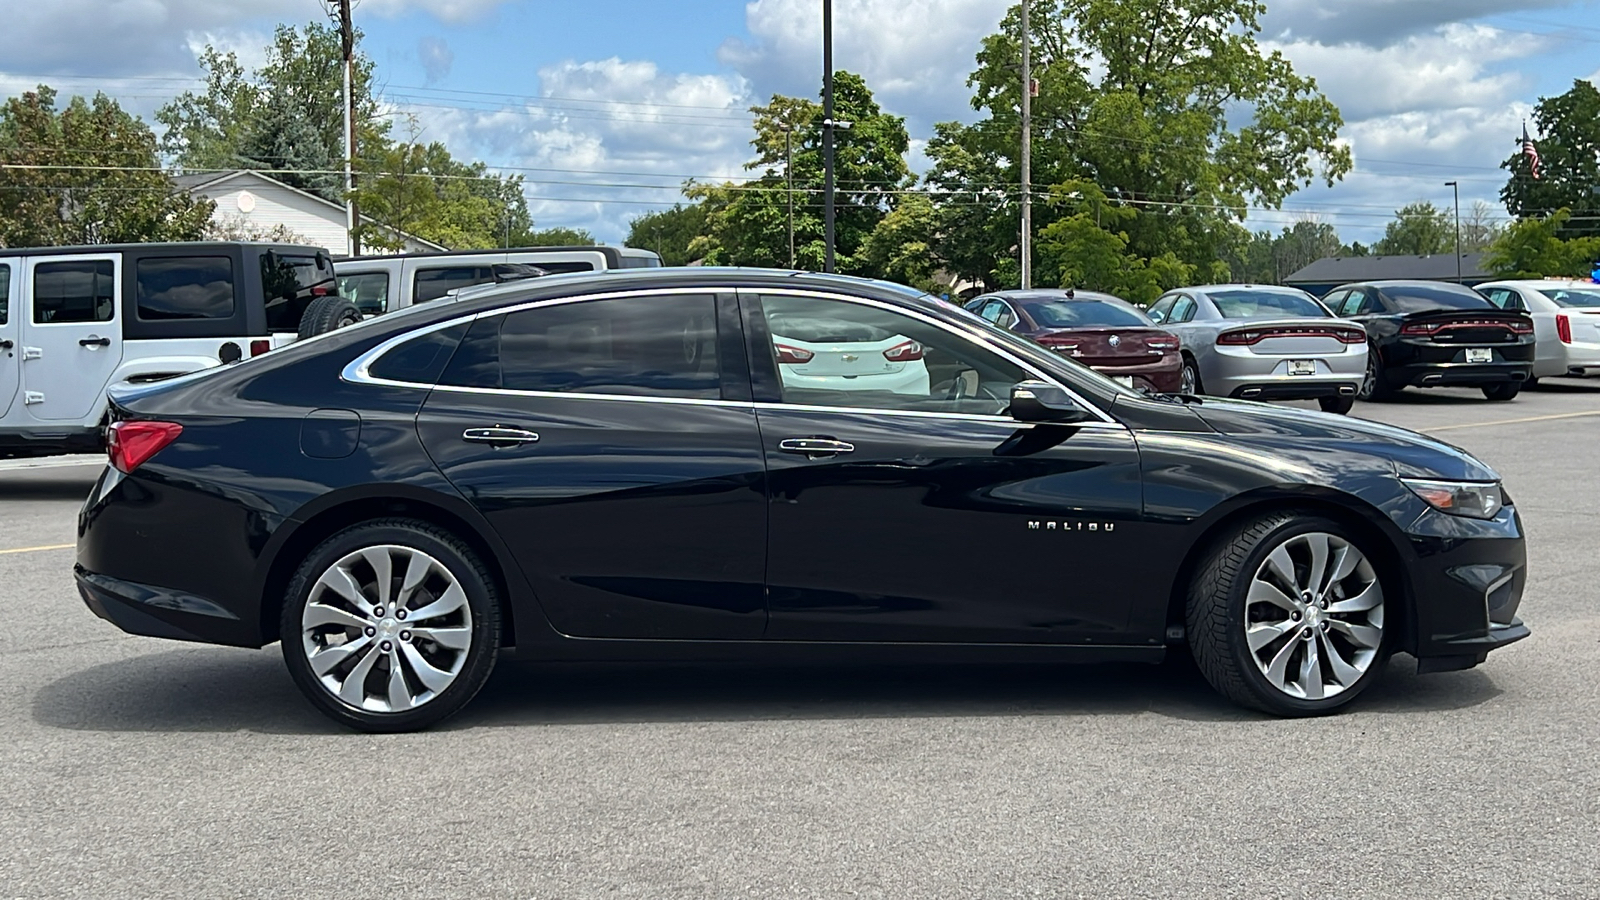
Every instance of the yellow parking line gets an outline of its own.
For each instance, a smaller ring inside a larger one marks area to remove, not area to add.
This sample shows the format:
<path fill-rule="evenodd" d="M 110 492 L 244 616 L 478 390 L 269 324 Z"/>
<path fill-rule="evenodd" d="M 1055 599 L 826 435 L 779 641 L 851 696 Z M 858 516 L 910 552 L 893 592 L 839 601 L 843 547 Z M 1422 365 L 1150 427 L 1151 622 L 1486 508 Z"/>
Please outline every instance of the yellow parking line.
<path fill-rule="evenodd" d="M 0 554 L 11 554 L 41 551 L 69 549 L 75 548 L 76 544 L 68 544 L 46 545 L 30 547 L 6 549 L 0 549 Z"/>
<path fill-rule="evenodd" d="M 1441 431 L 1505 425 L 1583 417 L 1600 416 L 1600 410 L 1558 414 L 1554 414 L 1492 421 L 1439 426 L 1421 429 L 1427 433 Z"/>

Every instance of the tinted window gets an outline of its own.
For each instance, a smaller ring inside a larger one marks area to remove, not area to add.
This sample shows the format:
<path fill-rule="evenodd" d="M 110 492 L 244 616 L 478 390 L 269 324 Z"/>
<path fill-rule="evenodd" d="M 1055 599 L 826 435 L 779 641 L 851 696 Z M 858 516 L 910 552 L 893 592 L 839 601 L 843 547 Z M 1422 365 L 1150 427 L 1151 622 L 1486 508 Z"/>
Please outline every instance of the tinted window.
<path fill-rule="evenodd" d="M 1525 304 L 1521 297 L 1511 290 L 1504 288 L 1494 288 L 1490 289 L 1479 289 L 1493 305 L 1503 309 L 1522 310 L 1526 308 Z"/>
<path fill-rule="evenodd" d="M 1594 288 L 1574 289 L 1567 288 L 1555 289 L 1546 289 L 1541 292 L 1558 305 L 1567 308 L 1600 308 L 1600 285 Z M 0 319 L 2 325 L 4 319 Z"/>
<path fill-rule="evenodd" d="M 135 283 L 138 318 L 144 320 L 230 318 L 235 312 L 235 299 L 232 262 L 228 257 L 143 258 L 137 262 Z"/>
<path fill-rule="evenodd" d="M 1151 323 L 1141 314 L 1127 307 L 1106 301 L 1092 300 L 1029 301 L 1022 304 L 1025 310 L 1040 327 L 1051 328 L 1090 327 L 1094 326 L 1129 327 L 1147 326 Z"/>
<path fill-rule="evenodd" d="M 375 378 L 431 385 L 437 381 L 452 353 L 467 332 L 468 324 L 464 323 L 419 336 L 397 346 L 374 361 L 369 368 L 369 374 Z"/>
<path fill-rule="evenodd" d="M 547 273 L 554 274 L 596 271 L 592 263 L 581 261 L 569 261 L 565 262 L 553 261 L 548 262 L 542 260 L 534 264 Z"/>
<path fill-rule="evenodd" d="M 1008 406 L 1011 386 L 1028 377 L 1024 370 L 978 344 L 918 319 L 877 307 L 837 300 L 767 295 L 762 300 L 785 403 L 809 405 L 991 414 L 999 414 Z"/>
<path fill-rule="evenodd" d="M 1327 311 L 1313 299 L 1298 292 L 1254 289 L 1250 290 L 1229 290 L 1207 291 L 1208 295 L 1224 318 L 1231 319 L 1278 318 L 1289 317 L 1328 317 Z"/>
<path fill-rule="evenodd" d="M 1441 285 L 1393 285 L 1382 287 L 1384 293 L 1402 313 L 1408 313 L 1447 309 L 1485 309 L 1493 306 L 1486 298 L 1469 288 Z"/>
<path fill-rule="evenodd" d="M 522 390 L 717 399 L 721 397 L 714 298 L 710 296 L 633 297 L 551 305 L 478 320 L 451 361 L 442 380 L 446 384 Z"/>
<path fill-rule="evenodd" d="M 487 265 L 473 266 L 460 266 L 420 269 L 416 271 L 413 292 L 413 303 L 425 303 L 445 296 L 449 291 L 478 284 L 492 282 L 494 278 L 492 268 Z"/>
<path fill-rule="evenodd" d="M 0 325 L 7 325 L 9 310 L 9 283 L 10 273 L 9 266 L 0 265 Z"/>
<path fill-rule="evenodd" d="M 114 264 L 111 260 L 40 263 L 34 269 L 33 304 L 33 322 L 41 324 L 99 322 L 109 322 L 114 316 L 113 296 Z"/>
<path fill-rule="evenodd" d="M 352 301 L 364 315 L 376 315 L 387 311 L 389 276 L 384 272 L 342 275 L 338 278 L 339 294 Z"/>
<path fill-rule="evenodd" d="M 265 309 L 269 331 L 297 331 L 305 310 L 315 298 L 337 292 L 337 284 L 329 259 L 318 255 L 298 255 L 267 253 L 261 257 L 263 289 L 266 302 Z"/>
<path fill-rule="evenodd" d="M 1183 323 L 1193 320 L 1197 307 L 1196 301 L 1187 296 L 1180 296 L 1173 305 L 1170 321 L 1176 323 Z"/>

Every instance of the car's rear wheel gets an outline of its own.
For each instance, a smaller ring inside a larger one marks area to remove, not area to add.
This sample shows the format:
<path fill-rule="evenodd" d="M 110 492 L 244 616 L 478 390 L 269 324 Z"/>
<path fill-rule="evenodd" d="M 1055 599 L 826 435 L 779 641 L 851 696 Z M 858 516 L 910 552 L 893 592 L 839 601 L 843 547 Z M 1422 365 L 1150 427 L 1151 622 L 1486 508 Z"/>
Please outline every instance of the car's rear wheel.
<path fill-rule="evenodd" d="M 316 299 L 305 309 L 298 327 L 298 337 L 302 339 L 336 330 L 362 321 L 362 316 L 355 304 L 346 298 L 338 296 L 328 296 Z"/>
<path fill-rule="evenodd" d="M 1396 391 L 1388 383 L 1384 374 L 1381 356 L 1376 347 L 1369 346 L 1365 374 L 1358 391 L 1358 398 L 1364 401 L 1380 401 L 1391 398 Z"/>
<path fill-rule="evenodd" d="M 469 548 L 443 529 L 415 520 L 389 519 L 357 525 L 335 534 L 311 552 L 292 579 L 280 622 L 283 653 L 292 678 L 315 706 L 339 723 L 364 731 L 396 732 L 426 728 L 462 708 L 482 687 L 494 665 L 499 645 L 498 604 L 490 574 Z"/>
<path fill-rule="evenodd" d="M 1522 387 L 1521 383 L 1515 382 L 1507 382 L 1483 387 L 1482 392 L 1487 399 L 1493 401 L 1508 401 L 1518 397 Z"/>
<path fill-rule="evenodd" d="M 1187 395 L 1199 395 L 1203 393 L 1203 386 L 1197 364 L 1192 358 L 1184 356 L 1180 376 L 1179 394 Z"/>
<path fill-rule="evenodd" d="M 1337 522 L 1312 514 L 1278 513 L 1250 521 L 1217 544 L 1190 584 L 1186 620 L 1189 642 L 1199 668 L 1218 692 L 1243 705 L 1286 717 L 1327 714 L 1349 703 L 1379 675 L 1386 659 L 1385 596 L 1379 573 L 1358 539 Z"/>
<path fill-rule="evenodd" d="M 1352 395 L 1340 395 L 1342 396 L 1324 397 L 1318 398 L 1319 405 L 1322 411 L 1329 413 L 1342 415 L 1347 414 L 1353 409 L 1356 398 Z"/>

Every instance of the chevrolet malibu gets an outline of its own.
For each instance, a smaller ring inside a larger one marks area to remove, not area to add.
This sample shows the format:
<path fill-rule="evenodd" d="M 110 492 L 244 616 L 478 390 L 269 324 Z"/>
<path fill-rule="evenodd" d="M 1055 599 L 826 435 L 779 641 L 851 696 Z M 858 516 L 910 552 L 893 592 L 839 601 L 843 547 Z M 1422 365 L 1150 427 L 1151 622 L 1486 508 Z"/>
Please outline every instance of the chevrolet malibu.
<path fill-rule="evenodd" d="M 960 309 L 894 285 L 851 278 L 759 270 L 671 269 L 530 280 L 369 320 L 227 368 L 123 391 L 113 398 L 107 466 L 80 514 L 76 581 L 90 610 L 132 634 L 249 647 L 279 642 L 289 673 L 312 704 L 344 725 L 377 732 L 423 728 L 462 708 L 484 683 L 502 647 L 538 659 L 897 659 L 1157 662 L 1186 643 L 1214 688 L 1241 705 L 1287 717 L 1331 713 L 1356 699 L 1401 651 L 1429 672 L 1468 668 L 1529 632 L 1516 616 L 1526 578 L 1522 522 L 1493 470 L 1460 450 L 1405 430 L 1303 410 L 1137 392 Z M 783 339 L 884 354 L 912 342 L 926 381 L 861 385 L 845 367 L 813 379 L 788 378 Z M 973 541 L 1004 554 L 963 552 Z"/>

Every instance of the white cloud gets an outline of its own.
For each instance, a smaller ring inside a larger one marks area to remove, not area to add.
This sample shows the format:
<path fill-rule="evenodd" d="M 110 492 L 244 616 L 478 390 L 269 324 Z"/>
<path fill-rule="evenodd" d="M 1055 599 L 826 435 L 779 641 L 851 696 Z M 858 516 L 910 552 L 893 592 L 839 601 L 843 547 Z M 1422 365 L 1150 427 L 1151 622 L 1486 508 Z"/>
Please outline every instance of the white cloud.
<path fill-rule="evenodd" d="M 498 7 L 506 4 L 510 0 L 360 0 L 359 12 L 392 17 L 416 11 L 425 12 L 445 22 L 456 23 L 477 19 Z"/>
<path fill-rule="evenodd" d="M 1287 41 L 1306 40 L 1330 43 L 1354 42 L 1377 47 L 1389 47 L 1415 34 L 1432 30 L 1449 23 L 1468 21 L 1497 14 L 1569 6 L 1573 0 L 1337 0 L 1274 0 L 1262 22 L 1265 34 Z"/>
<path fill-rule="evenodd" d="M 454 61 L 454 55 L 446 41 L 441 37 L 431 35 L 420 38 L 417 48 L 417 55 L 425 74 L 425 83 L 430 84 L 439 81 L 448 76 Z"/>

